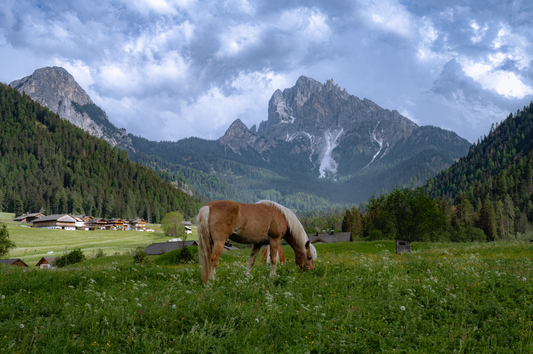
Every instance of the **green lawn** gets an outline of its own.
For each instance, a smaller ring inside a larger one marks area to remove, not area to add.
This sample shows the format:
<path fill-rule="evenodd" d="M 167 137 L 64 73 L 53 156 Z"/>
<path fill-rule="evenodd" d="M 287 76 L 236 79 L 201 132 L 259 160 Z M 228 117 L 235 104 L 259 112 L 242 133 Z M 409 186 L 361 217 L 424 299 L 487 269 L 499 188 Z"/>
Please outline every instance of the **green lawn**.
<path fill-rule="evenodd" d="M 10 213 L 0 213 L 0 221 L 7 225 L 10 237 L 16 246 L 6 258 L 21 258 L 29 265 L 34 265 L 44 256 L 56 256 L 64 254 L 65 250 L 69 251 L 75 248 L 80 248 L 89 257 L 101 248 L 107 255 L 127 253 L 139 246 L 145 247 L 155 242 L 165 242 L 171 239 L 160 232 L 117 231 L 107 230 L 85 231 L 73 231 L 32 228 L 22 224 L 12 221 L 14 214 Z M 188 235 L 188 240 L 197 240 L 197 231 L 195 226 L 191 227 L 194 234 Z M 161 230 L 160 225 L 148 224 L 149 228 Z M 54 251 L 50 255 L 48 251 Z"/>

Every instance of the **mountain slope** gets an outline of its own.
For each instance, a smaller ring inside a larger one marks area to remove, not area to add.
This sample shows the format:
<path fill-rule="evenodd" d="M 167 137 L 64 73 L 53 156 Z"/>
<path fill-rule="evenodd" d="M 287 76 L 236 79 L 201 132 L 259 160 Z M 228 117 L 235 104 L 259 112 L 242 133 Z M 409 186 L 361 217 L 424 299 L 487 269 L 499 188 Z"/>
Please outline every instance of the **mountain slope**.
<path fill-rule="evenodd" d="M 0 83 L 0 207 L 9 212 L 34 212 L 42 209 L 47 213 L 59 213 L 90 214 L 94 216 L 127 218 L 142 217 L 152 222 L 159 222 L 168 211 L 181 210 L 187 218 L 194 217 L 202 203 L 197 198 L 193 198 L 158 177 L 154 171 L 128 160 L 126 152 L 110 146 L 107 142 L 90 135 L 81 129 L 62 119 L 56 114 L 13 89 Z"/>
<path fill-rule="evenodd" d="M 55 112 L 62 118 L 69 121 L 82 129 L 99 138 L 103 138 L 113 146 L 117 145 L 124 149 L 132 149 L 131 141 L 125 129 L 117 129 L 109 120 L 105 112 L 93 102 L 89 96 L 79 85 L 68 71 L 61 67 L 45 67 L 34 71 L 32 75 L 11 82 L 10 86 L 20 92 L 28 95 L 35 101 Z"/>

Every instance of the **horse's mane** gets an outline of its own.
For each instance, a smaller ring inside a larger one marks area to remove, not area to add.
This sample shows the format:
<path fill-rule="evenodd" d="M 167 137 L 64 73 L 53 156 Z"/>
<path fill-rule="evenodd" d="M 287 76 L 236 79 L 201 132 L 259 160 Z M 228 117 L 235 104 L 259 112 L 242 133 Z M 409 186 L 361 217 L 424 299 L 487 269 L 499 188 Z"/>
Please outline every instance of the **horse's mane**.
<path fill-rule="evenodd" d="M 298 219 L 294 213 L 289 209 L 275 202 L 268 200 L 260 200 L 262 201 L 256 202 L 274 207 L 283 213 L 288 224 L 291 234 L 301 251 L 305 254 L 305 245 L 308 240 L 308 237 L 303 227 Z"/>

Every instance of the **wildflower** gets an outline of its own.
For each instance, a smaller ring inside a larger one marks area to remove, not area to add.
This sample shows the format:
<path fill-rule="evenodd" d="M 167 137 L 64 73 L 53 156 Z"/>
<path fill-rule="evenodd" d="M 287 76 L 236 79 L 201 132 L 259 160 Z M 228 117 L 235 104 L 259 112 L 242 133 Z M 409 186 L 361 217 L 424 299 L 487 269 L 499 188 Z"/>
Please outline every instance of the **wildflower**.
<path fill-rule="evenodd" d="M 91 308 L 91 305 L 88 303 L 86 303 L 85 307 L 90 308 Z"/>
<path fill-rule="evenodd" d="M 176 309 L 176 305 L 175 304 L 171 306 L 173 307 L 171 308 Z"/>
<path fill-rule="evenodd" d="M 401 306 L 400 309 L 401 311 L 405 311 L 405 307 L 403 306 Z"/>
<path fill-rule="evenodd" d="M 20 328 L 23 329 L 24 328 L 24 324 L 20 324 Z"/>
<path fill-rule="evenodd" d="M 324 318 L 326 314 L 324 313 L 321 314 Z"/>
<path fill-rule="evenodd" d="M 5 299 L 5 295 L 1 295 L 1 297 L 0 297 L 2 300 Z"/>
<path fill-rule="evenodd" d="M 143 306 L 139 303 L 136 304 L 140 307 L 141 307 Z"/>
<path fill-rule="evenodd" d="M 524 277 L 522 277 L 522 280 L 524 281 L 528 280 Z"/>
<path fill-rule="evenodd" d="M 259 319 L 257 318 L 255 319 L 257 323 L 259 323 Z"/>
<path fill-rule="evenodd" d="M 74 286 L 70 285 L 70 286 L 67 287 L 74 289 Z"/>

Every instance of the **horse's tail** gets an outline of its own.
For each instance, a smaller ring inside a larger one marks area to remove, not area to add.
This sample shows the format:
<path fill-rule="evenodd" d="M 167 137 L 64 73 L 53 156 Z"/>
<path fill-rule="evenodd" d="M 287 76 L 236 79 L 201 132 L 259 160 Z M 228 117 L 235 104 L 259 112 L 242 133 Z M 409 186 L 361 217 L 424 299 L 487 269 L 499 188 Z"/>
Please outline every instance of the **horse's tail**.
<path fill-rule="evenodd" d="M 213 245 L 209 229 L 209 218 L 210 210 L 208 206 L 203 206 L 205 207 L 201 208 L 197 217 L 199 246 L 198 248 L 199 256 L 199 261 L 201 269 L 201 274 L 204 284 L 207 284 L 211 269 L 211 257 Z"/>

